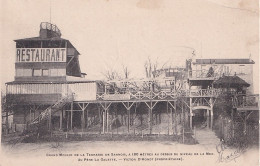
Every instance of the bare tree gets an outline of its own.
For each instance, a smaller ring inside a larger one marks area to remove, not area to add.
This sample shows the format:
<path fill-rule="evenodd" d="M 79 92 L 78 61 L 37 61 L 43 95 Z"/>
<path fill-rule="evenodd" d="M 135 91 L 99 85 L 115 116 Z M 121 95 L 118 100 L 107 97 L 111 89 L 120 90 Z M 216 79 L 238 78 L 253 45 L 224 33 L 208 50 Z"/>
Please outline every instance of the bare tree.
<path fill-rule="evenodd" d="M 123 66 L 124 78 L 127 79 L 129 78 L 130 72 L 128 67 L 124 65 Z"/>
<path fill-rule="evenodd" d="M 103 73 L 102 73 L 104 77 L 108 80 L 110 80 L 121 79 L 121 78 L 120 74 L 116 71 L 111 69 L 108 69 L 108 70 Z"/>
<path fill-rule="evenodd" d="M 165 65 L 169 62 L 167 61 L 165 61 L 165 63 L 163 65 L 159 66 L 158 57 L 156 59 L 153 63 L 151 59 L 148 55 L 147 61 L 146 59 L 144 66 L 146 74 L 146 77 L 149 78 L 154 78 L 158 76 L 159 76 L 160 73 L 159 72 L 160 69 L 164 69 Z"/>

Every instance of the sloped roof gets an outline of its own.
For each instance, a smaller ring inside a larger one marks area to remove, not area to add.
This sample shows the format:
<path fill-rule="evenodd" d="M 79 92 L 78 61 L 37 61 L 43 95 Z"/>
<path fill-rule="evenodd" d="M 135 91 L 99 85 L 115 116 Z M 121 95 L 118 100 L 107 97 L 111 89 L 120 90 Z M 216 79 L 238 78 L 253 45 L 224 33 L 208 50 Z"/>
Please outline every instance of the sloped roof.
<path fill-rule="evenodd" d="M 31 38 L 17 39 L 13 41 L 17 42 L 21 42 L 32 41 L 66 41 L 68 42 L 68 46 L 69 45 L 74 48 L 75 48 L 76 51 L 79 56 L 80 54 L 78 51 L 72 44 L 69 40 L 62 38 L 58 37 L 46 38 L 37 37 L 33 37 Z"/>
<path fill-rule="evenodd" d="M 48 38 L 36 37 L 32 37 L 30 38 L 26 38 L 13 40 L 16 42 L 29 41 L 44 41 L 47 40 L 45 41 L 50 40 L 61 40 L 68 41 L 68 40 L 63 38 L 57 37 Z"/>
<path fill-rule="evenodd" d="M 249 59 L 196 59 L 196 61 L 192 63 L 195 64 L 254 64 L 255 62 L 253 60 Z"/>
<path fill-rule="evenodd" d="M 212 83 L 217 86 L 228 87 L 232 87 L 237 88 L 235 87 L 242 86 L 248 87 L 251 85 L 246 82 L 246 81 L 235 75 L 236 76 L 223 76 L 221 77 L 217 80 Z"/>

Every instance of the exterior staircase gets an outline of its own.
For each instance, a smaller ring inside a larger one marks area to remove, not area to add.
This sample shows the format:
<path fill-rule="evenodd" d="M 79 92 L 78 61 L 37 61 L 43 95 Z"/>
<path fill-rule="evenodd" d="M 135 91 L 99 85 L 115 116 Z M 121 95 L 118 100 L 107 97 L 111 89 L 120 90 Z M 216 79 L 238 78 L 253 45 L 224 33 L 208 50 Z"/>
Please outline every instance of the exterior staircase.
<path fill-rule="evenodd" d="M 65 97 L 59 100 L 54 104 L 49 107 L 42 112 L 41 113 L 40 115 L 33 120 L 32 121 L 30 124 L 30 125 L 34 125 L 39 124 L 44 121 L 48 119 L 50 116 L 58 111 L 66 104 L 73 101 L 74 95 L 72 94 L 70 94 Z"/>
<path fill-rule="evenodd" d="M 196 131 L 195 138 L 198 142 L 199 144 L 206 145 L 214 145 L 214 146 L 220 142 L 220 140 L 211 129 L 199 129 L 197 130 Z"/>

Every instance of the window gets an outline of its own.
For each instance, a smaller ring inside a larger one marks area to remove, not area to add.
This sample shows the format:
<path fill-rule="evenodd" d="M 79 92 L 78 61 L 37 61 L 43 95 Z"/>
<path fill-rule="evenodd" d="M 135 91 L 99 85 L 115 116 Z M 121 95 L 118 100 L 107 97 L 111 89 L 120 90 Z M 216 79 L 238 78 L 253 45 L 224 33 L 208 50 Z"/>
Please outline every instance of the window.
<path fill-rule="evenodd" d="M 230 76 L 230 73 L 229 66 L 224 66 L 224 74 L 228 76 L 229 74 Z"/>
<path fill-rule="evenodd" d="M 50 69 L 50 76 L 65 76 L 66 74 L 66 70 L 64 69 Z"/>
<path fill-rule="evenodd" d="M 16 69 L 16 75 L 17 77 L 22 76 L 23 76 L 23 69 Z"/>
<path fill-rule="evenodd" d="M 239 65 L 239 73 L 237 74 L 245 74 L 245 65 Z"/>
<path fill-rule="evenodd" d="M 23 69 L 23 76 L 32 76 L 32 69 Z"/>
<path fill-rule="evenodd" d="M 42 69 L 34 69 L 33 72 L 33 76 L 41 76 L 42 75 L 41 70 Z"/>
<path fill-rule="evenodd" d="M 50 69 L 50 76 L 58 76 L 58 72 L 57 69 Z"/>
<path fill-rule="evenodd" d="M 16 75 L 17 77 L 26 76 L 32 76 L 32 69 L 16 69 Z"/>
<path fill-rule="evenodd" d="M 42 69 L 42 76 L 49 76 L 49 70 L 47 69 Z"/>
<path fill-rule="evenodd" d="M 57 69 L 58 71 L 58 76 L 65 76 L 66 74 L 66 70 L 64 69 Z"/>

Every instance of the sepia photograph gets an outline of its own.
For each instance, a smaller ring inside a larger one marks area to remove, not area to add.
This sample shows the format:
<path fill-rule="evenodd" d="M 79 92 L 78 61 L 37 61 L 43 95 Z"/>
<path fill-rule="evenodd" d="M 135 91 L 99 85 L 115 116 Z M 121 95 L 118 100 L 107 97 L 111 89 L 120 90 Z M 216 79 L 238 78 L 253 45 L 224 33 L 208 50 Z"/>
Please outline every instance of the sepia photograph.
<path fill-rule="evenodd" d="M 260 165 L 259 154 L 259 0 L 129 0 L 123 1 L 111 0 L 0 0 L 1 36 L 0 52 L 1 119 L 1 137 L 0 166 L 29 166 L 60 165 L 64 166 L 103 165 L 140 165 L 155 166 L 159 165 L 198 166 L 204 165 L 229 166 L 237 165 L 244 166 L 256 166 Z"/>

